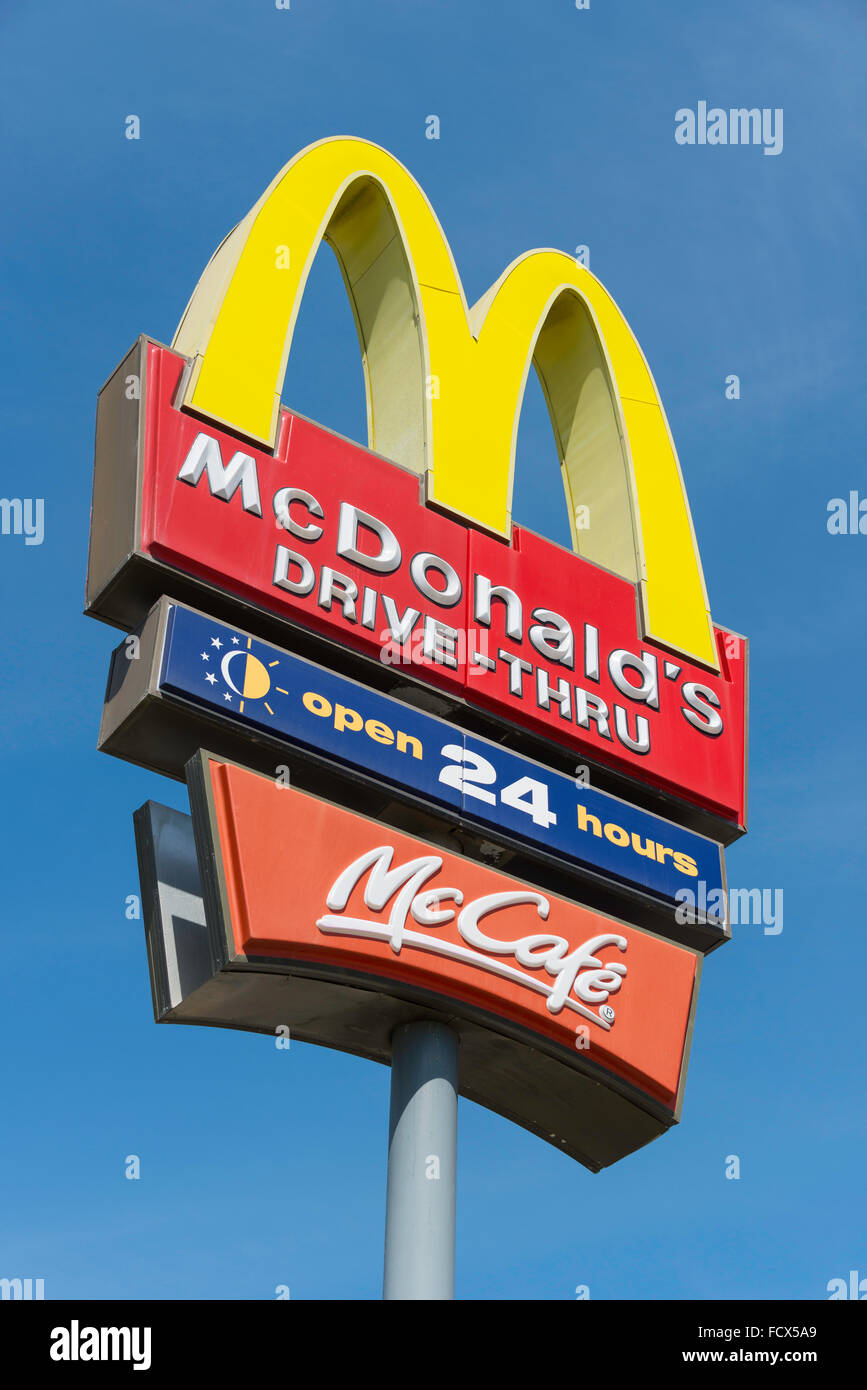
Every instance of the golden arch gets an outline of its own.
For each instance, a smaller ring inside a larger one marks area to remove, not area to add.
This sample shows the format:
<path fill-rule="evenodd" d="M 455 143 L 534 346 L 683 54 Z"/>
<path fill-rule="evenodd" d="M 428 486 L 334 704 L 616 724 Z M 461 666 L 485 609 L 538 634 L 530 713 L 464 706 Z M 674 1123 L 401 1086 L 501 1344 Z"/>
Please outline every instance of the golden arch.
<path fill-rule="evenodd" d="M 369 447 L 426 477 L 428 500 L 507 538 L 510 534 L 515 442 L 525 383 L 531 360 L 540 376 L 555 433 L 576 551 L 640 585 L 645 634 L 716 669 L 718 664 L 703 575 L 676 452 L 656 388 L 640 347 L 614 300 L 591 273 L 562 252 L 541 249 L 517 258 L 476 305 L 469 309 L 445 236 L 421 188 L 397 160 L 376 145 L 357 139 L 335 137 L 310 146 L 289 162 L 212 257 L 182 318 L 172 346 L 194 361 L 183 404 L 272 448 L 275 439 L 283 381 L 296 318 L 312 261 L 323 239 L 336 253 L 355 316 L 366 375 Z M 575 525 L 581 507 L 590 514 L 586 530 Z"/>

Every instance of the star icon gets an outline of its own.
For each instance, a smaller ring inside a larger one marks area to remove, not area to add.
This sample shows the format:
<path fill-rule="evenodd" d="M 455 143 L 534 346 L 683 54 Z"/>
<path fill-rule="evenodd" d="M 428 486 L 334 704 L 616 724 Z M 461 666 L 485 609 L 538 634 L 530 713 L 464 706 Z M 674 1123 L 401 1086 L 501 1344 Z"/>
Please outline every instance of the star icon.
<path fill-rule="evenodd" d="M 219 650 L 223 645 L 219 637 L 211 638 L 211 645 Z"/>
<path fill-rule="evenodd" d="M 209 660 L 209 656 L 206 652 L 202 652 L 201 655 L 202 660 L 206 661 Z"/>
<path fill-rule="evenodd" d="M 215 673 L 208 673 L 206 676 L 206 681 L 211 684 L 215 684 L 217 679 Z"/>
<path fill-rule="evenodd" d="M 231 694 L 227 692 L 226 692 L 223 697 L 225 701 L 230 702 L 231 702 L 232 698 Z"/>
<path fill-rule="evenodd" d="M 232 641 L 233 645 L 238 645 L 240 644 L 240 640 L 237 636 L 233 636 Z"/>

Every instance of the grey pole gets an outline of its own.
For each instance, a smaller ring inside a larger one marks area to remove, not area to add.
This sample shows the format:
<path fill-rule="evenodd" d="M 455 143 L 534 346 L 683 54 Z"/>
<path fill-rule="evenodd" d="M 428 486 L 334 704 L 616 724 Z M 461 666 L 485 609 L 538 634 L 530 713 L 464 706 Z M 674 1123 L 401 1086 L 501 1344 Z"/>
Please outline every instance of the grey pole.
<path fill-rule="evenodd" d="M 393 1035 L 383 1294 L 385 1300 L 450 1300 L 454 1295 L 458 1064 L 458 1035 L 449 1025 L 423 1020 L 398 1028 Z"/>

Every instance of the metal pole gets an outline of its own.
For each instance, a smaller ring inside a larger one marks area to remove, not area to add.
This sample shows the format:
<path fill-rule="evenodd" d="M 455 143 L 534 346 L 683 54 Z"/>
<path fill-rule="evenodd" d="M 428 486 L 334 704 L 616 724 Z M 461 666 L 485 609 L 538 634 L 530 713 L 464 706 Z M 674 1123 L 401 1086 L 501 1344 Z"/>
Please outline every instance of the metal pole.
<path fill-rule="evenodd" d="M 454 1298 L 455 1226 L 457 1138 L 458 1034 L 449 1026 L 428 1020 L 399 1027 L 393 1035 L 383 1294 L 385 1300 L 449 1300 Z"/>

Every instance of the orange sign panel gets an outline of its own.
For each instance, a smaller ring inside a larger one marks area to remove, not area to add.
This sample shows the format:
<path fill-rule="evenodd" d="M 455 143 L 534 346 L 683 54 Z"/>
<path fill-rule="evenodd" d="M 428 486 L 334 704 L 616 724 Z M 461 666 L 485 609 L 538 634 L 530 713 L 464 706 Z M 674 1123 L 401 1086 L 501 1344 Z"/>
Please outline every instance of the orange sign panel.
<path fill-rule="evenodd" d="M 224 964 L 287 961 L 319 965 L 353 983 L 394 996 L 404 988 L 429 998 L 433 1009 L 481 1018 L 495 1031 L 500 1023 L 568 1051 L 575 1064 L 604 1069 L 673 1112 L 679 1106 L 699 965 L 696 952 L 536 888 L 462 857 L 254 773 L 203 755 L 211 843 L 199 863 L 212 865 L 211 901 L 225 939 Z"/>

